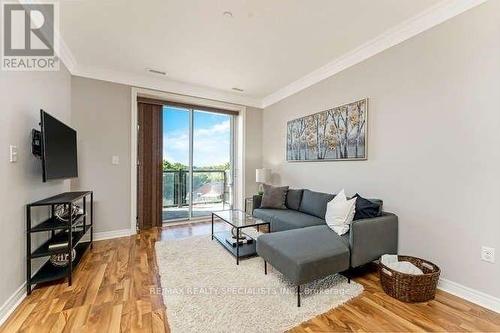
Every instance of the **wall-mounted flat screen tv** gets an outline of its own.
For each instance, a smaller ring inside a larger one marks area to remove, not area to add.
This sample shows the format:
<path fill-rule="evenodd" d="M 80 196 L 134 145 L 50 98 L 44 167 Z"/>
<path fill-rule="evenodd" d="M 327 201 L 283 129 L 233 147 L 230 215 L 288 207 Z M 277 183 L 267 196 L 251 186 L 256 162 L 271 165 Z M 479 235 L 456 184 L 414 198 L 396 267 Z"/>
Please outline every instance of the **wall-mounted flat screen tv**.
<path fill-rule="evenodd" d="M 54 117 L 47 113 L 41 110 L 41 131 L 43 179 L 44 183 L 49 180 L 74 178 L 78 177 L 77 152 L 77 132 Z"/>

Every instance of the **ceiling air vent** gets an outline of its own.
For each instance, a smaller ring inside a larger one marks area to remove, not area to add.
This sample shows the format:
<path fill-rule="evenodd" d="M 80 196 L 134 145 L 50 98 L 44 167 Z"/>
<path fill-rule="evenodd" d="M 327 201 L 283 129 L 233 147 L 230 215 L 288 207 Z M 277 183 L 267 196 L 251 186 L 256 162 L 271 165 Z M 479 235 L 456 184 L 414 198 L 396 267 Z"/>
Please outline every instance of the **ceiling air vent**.
<path fill-rule="evenodd" d="M 145 69 L 150 73 L 160 75 L 166 76 L 168 74 L 165 71 L 157 70 L 149 68 Z"/>

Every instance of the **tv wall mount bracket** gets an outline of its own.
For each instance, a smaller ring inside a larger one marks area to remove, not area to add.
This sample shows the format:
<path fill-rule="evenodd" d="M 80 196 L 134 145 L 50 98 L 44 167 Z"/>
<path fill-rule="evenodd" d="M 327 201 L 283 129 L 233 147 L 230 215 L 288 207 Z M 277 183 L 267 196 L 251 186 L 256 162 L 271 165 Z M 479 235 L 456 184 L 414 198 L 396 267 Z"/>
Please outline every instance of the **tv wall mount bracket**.
<path fill-rule="evenodd" d="M 42 135 L 41 131 L 36 129 L 32 129 L 32 154 L 37 157 L 40 158 L 42 157 Z"/>

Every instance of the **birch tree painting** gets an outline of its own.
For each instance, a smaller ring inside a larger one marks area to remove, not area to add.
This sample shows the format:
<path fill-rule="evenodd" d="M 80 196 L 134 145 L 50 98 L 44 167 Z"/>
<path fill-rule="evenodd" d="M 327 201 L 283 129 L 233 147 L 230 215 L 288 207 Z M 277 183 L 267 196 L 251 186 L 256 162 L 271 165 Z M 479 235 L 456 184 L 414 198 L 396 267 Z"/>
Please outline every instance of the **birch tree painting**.
<path fill-rule="evenodd" d="M 357 101 L 301 118 L 289 121 L 287 125 L 287 161 L 343 160 L 354 160 L 358 159 L 362 160 L 367 158 L 367 148 L 366 144 L 368 101 L 367 99 Z"/>

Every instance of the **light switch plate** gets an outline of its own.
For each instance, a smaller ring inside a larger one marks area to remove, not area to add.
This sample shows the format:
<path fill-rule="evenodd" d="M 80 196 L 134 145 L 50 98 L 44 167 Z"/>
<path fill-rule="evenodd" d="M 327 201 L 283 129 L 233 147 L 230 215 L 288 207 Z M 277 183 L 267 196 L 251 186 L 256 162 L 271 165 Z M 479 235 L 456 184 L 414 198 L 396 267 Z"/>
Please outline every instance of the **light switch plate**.
<path fill-rule="evenodd" d="M 115 156 L 117 155 L 113 156 L 112 157 L 112 164 L 115 165 L 119 165 L 120 161 L 119 163 L 119 156 Z"/>
<path fill-rule="evenodd" d="M 17 162 L 18 158 L 18 155 L 17 146 L 11 145 L 9 147 L 9 160 L 12 164 L 13 163 Z"/>

